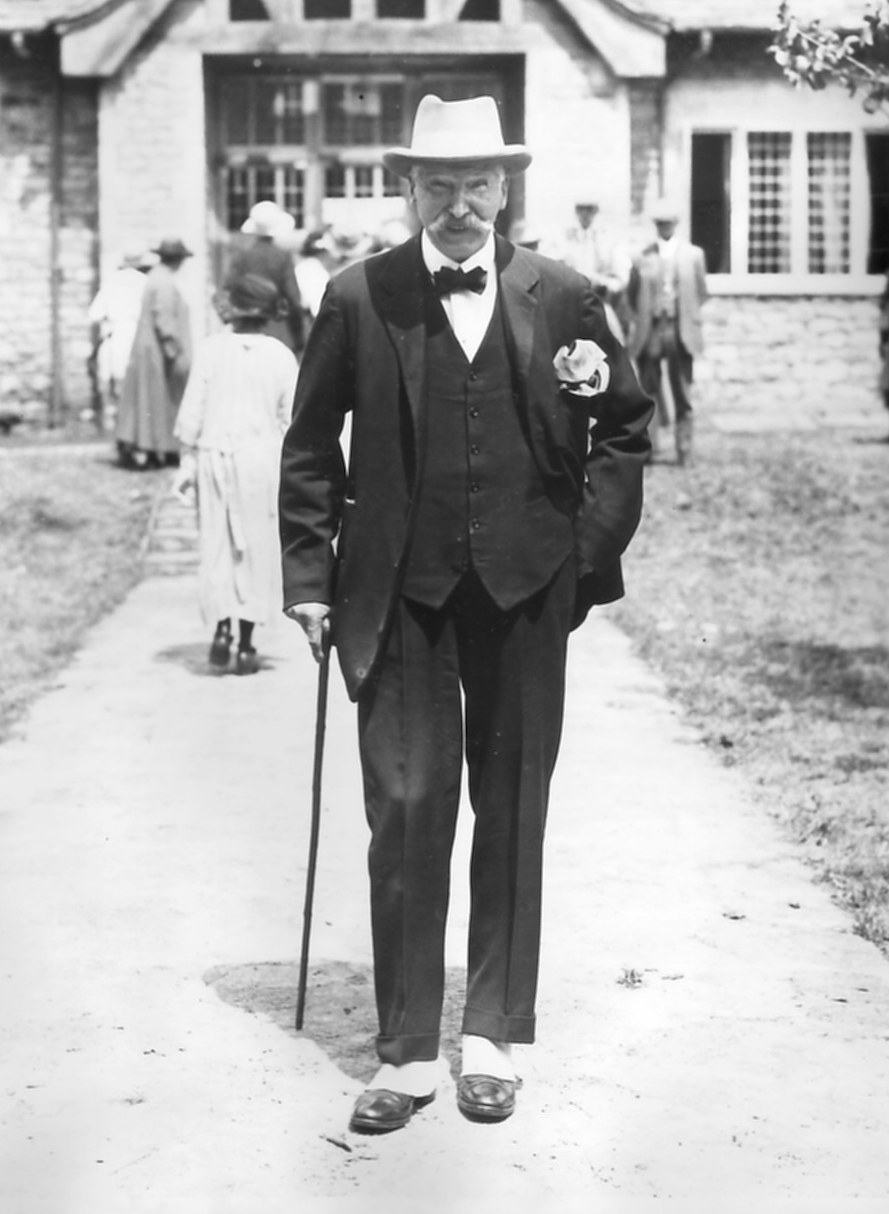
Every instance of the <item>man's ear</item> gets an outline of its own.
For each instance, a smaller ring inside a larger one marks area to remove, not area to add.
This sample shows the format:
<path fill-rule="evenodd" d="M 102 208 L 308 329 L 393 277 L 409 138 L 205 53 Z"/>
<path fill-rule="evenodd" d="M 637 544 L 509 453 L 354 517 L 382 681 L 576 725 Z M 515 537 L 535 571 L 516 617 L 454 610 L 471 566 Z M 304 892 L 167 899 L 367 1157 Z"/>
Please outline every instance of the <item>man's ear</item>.
<path fill-rule="evenodd" d="M 508 200 L 509 187 L 510 179 L 508 175 L 504 175 L 502 186 L 502 201 L 500 211 L 504 210 L 507 204 Z"/>

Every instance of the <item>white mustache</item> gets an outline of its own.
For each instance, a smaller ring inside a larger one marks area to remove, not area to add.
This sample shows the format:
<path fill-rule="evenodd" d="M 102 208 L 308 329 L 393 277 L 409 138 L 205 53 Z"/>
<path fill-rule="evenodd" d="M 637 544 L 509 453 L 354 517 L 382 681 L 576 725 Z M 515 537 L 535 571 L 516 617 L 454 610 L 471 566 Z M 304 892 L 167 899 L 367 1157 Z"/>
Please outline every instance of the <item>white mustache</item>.
<path fill-rule="evenodd" d="M 451 217 L 445 215 L 438 218 L 432 226 L 437 228 L 445 227 L 452 231 L 462 231 L 485 230 L 487 226 L 484 221 L 475 216 L 469 217 L 465 219 L 457 220 Z"/>

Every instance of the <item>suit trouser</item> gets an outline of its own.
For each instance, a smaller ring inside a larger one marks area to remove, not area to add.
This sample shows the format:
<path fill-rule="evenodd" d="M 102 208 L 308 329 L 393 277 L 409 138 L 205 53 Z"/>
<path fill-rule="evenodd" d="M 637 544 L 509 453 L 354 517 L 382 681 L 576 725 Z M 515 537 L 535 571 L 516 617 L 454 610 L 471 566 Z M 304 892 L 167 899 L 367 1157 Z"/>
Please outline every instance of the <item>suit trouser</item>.
<path fill-rule="evenodd" d="M 653 444 L 656 445 L 658 422 L 669 417 L 663 398 L 661 362 L 666 362 L 667 373 L 675 408 L 676 443 L 683 443 L 691 424 L 692 400 L 693 358 L 681 343 L 676 318 L 656 318 L 647 346 L 638 354 L 636 362 L 640 386 L 655 402 L 655 413 L 649 428 Z"/>
<path fill-rule="evenodd" d="M 381 1061 L 398 1064 L 437 1057 L 444 984 L 444 947 L 451 861 L 460 792 L 463 745 L 461 684 L 465 701 L 466 754 L 470 799 L 475 817 L 470 873 L 470 913 L 464 1033 L 527 1044 L 534 1039 L 540 934 L 543 839 L 550 781 L 559 747 L 563 712 L 566 649 L 573 611 L 576 577 L 571 558 L 546 588 L 515 608 L 501 613 L 472 572 L 466 576 L 441 610 L 400 599 L 383 660 L 368 695 L 359 700 L 359 736 L 367 815 L 371 831 L 369 862 L 376 995 L 380 1029 L 376 1044 Z"/>

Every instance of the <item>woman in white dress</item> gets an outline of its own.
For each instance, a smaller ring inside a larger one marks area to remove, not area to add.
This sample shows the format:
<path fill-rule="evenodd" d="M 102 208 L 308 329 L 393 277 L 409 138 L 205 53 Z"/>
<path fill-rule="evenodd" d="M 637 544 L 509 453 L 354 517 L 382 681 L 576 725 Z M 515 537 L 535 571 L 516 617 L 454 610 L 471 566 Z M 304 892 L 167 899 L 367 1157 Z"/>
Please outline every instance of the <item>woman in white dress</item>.
<path fill-rule="evenodd" d="M 180 495 L 197 490 L 200 536 L 199 599 L 203 620 L 216 626 L 208 657 L 212 664 L 223 668 L 230 662 L 234 620 L 238 620 L 237 674 L 254 674 L 260 666 L 253 640 L 254 625 L 268 622 L 281 611 L 282 597 L 277 515 L 277 499 L 281 440 L 289 420 L 298 366 L 289 347 L 264 332 L 268 321 L 276 314 L 277 288 L 271 281 L 248 273 L 230 287 L 224 314 L 230 328 L 206 338 L 199 346 L 176 424 L 176 434 L 182 445 L 179 473 L 173 487 Z"/>
<path fill-rule="evenodd" d="M 94 353 L 96 382 L 101 402 L 101 423 L 103 429 L 110 429 L 115 421 L 122 384 L 125 376 L 141 312 L 147 274 L 158 261 L 155 254 L 130 252 L 124 255 L 119 266 L 103 284 L 90 305 L 88 318 L 95 334 Z"/>

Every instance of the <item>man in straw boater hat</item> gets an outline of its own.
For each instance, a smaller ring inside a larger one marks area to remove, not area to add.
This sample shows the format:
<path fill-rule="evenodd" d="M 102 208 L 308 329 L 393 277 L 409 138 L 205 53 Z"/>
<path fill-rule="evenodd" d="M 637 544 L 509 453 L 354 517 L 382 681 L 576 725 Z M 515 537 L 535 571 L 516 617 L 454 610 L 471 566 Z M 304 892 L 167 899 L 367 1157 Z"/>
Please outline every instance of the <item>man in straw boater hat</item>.
<path fill-rule="evenodd" d="M 510 177 L 532 160 L 524 146 L 504 144 L 495 100 L 487 96 L 447 103 L 428 95 L 419 103 L 410 146 L 387 151 L 383 163 L 405 178 L 423 232 L 332 279 L 306 349 L 282 459 L 280 510 L 286 613 L 301 624 L 319 661 L 330 630 L 350 697 L 357 701 L 359 741 L 370 835 L 369 866 L 380 1069 L 353 1109 L 351 1128 L 369 1132 L 399 1129 L 434 1095 L 437 1082 L 449 874 L 465 748 L 474 821 L 467 979 L 457 1106 L 471 1120 L 501 1121 L 514 1111 L 518 1080 L 510 1046 L 534 1041 L 540 928 L 543 837 L 550 781 L 560 740 L 567 636 L 593 604 L 622 594 L 620 556 L 639 522 L 650 406 L 586 279 L 565 267 L 495 236 L 494 222 L 506 204 Z M 353 413 L 348 471 L 338 441 L 346 412 Z"/>

